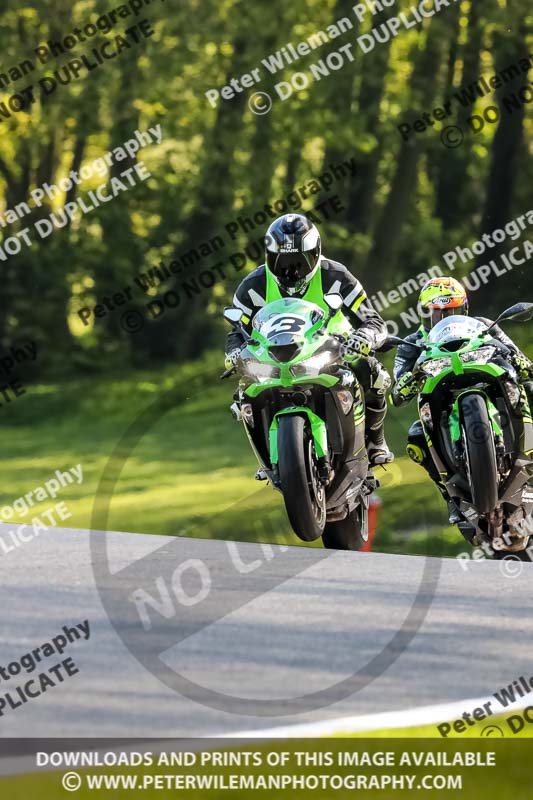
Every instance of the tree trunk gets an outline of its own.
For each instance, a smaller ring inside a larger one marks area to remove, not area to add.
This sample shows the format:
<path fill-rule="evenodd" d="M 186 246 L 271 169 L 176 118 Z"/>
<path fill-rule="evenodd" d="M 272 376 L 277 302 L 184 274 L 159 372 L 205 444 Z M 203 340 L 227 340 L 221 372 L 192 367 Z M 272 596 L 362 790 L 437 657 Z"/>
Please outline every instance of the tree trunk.
<path fill-rule="evenodd" d="M 402 227 L 412 205 L 417 184 L 417 165 L 422 149 L 421 140 L 414 138 L 402 142 L 390 191 L 375 229 L 373 245 L 367 260 L 366 271 L 370 278 L 368 282 L 370 290 L 376 290 L 383 281 L 392 280 L 395 271 Z M 436 93 L 437 82 L 448 25 L 438 17 L 432 17 L 426 32 L 426 46 L 417 55 L 410 83 L 411 104 L 415 109 L 429 108 L 434 100 Z M 413 112 L 409 111 L 409 117 L 413 117 Z"/>
<path fill-rule="evenodd" d="M 472 158 L 473 138 L 467 134 L 467 120 L 472 113 L 472 106 L 463 106 L 453 98 L 452 103 L 458 107 L 456 121 L 450 120 L 442 124 L 457 124 L 467 135 L 460 146 L 454 149 L 441 148 L 437 161 L 438 169 L 436 204 L 435 213 L 441 220 L 444 229 L 450 229 L 459 224 L 465 217 L 471 216 L 477 205 L 474 187 L 468 173 L 468 168 Z M 483 21 L 479 5 L 474 2 L 470 6 L 468 25 L 468 39 L 462 51 L 463 67 L 461 81 L 457 94 L 464 92 L 479 80 L 480 68 L 480 56 L 483 38 Z M 450 79 L 447 83 L 447 92 L 445 100 L 453 97 L 453 65 Z M 458 23 L 460 15 L 460 7 L 453 7 L 454 19 Z M 453 39 L 452 51 L 450 61 L 455 50 L 456 34 Z M 457 25 L 456 35 L 459 29 Z"/>
<path fill-rule="evenodd" d="M 362 77 L 358 104 L 357 117 L 360 118 L 361 132 L 366 138 L 372 137 L 375 141 L 365 154 L 358 153 L 355 181 L 352 179 L 348 196 L 347 219 L 351 230 L 361 233 L 368 233 L 371 225 L 376 191 L 376 183 L 383 144 L 380 127 L 380 106 L 383 94 L 390 53 L 390 41 L 375 47 L 365 58 L 365 67 Z M 388 11 L 377 13 L 373 19 L 373 29 L 382 24 L 390 15 Z"/>
<path fill-rule="evenodd" d="M 491 165 L 487 183 L 486 198 L 479 235 L 488 234 L 498 228 L 503 228 L 513 217 L 512 201 L 517 177 L 522 163 L 527 163 L 528 157 L 527 147 L 523 143 L 525 104 L 516 109 L 507 110 L 504 104 L 504 98 L 517 93 L 521 86 L 529 85 L 528 76 L 524 73 L 520 81 L 514 81 L 511 92 L 508 86 L 503 85 L 495 94 L 500 114 L 500 121 L 492 143 L 491 154 Z M 530 59 L 529 50 L 526 41 L 526 23 L 521 20 L 516 36 L 498 37 L 495 41 L 495 60 L 497 72 L 522 59 Z M 484 264 L 510 250 L 508 240 L 477 257 L 476 267 Z M 494 288 L 490 283 L 481 287 L 476 298 L 477 302 L 494 302 Z M 530 282 L 527 265 L 514 271 L 513 292 L 523 276 L 525 282 Z M 519 213 L 525 210 L 519 208 Z"/>

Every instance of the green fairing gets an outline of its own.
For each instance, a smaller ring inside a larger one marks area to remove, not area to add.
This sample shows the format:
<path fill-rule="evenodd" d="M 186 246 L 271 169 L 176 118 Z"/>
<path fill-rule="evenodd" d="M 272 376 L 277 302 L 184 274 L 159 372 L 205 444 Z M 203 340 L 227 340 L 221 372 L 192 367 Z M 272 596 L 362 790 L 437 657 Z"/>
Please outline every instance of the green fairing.
<path fill-rule="evenodd" d="M 293 377 L 287 370 L 288 376 L 285 380 L 282 378 L 270 379 L 261 383 L 254 383 L 247 387 L 243 392 L 249 397 L 254 398 L 267 389 L 295 386 L 302 384 L 314 384 L 326 387 L 330 387 L 338 383 L 338 378 L 334 376 L 326 374 L 322 374 L 314 377 L 304 376 Z"/>
<path fill-rule="evenodd" d="M 257 327 L 253 327 L 252 342 L 248 342 L 246 349 L 251 359 L 255 359 L 261 363 L 274 367 L 279 370 L 279 377 L 253 382 L 245 389 L 245 394 L 253 399 L 264 391 L 271 388 L 297 386 L 303 383 L 330 387 L 339 382 L 337 377 L 327 374 L 295 376 L 291 373 L 290 368 L 312 357 L 322 344 L 321 339 L 332 334 L 347 334 L 351 329 L 349 322 L 339 311 L 328 323 L 324 329 L 324 317 L 320 318 L 299 336 L 301 351 L 287 363 L 280 363 L 271 357 L 268 350 L 270 343 Z M 308 295 L 322 290 L 320 277 L 320 285 L 313 285 L 316 279 L 316 275 L 305 297 L 300 299 L 274 297 L 256 316 L 257 322 L 261 322 L 261 317 L 268 309 L 268 315 L 285 314 L 296 314 L 309 317 Z M 314 303 L 324 311 L 323 297 L 321 304 Z M 271 278 L 271 282 L 279 294 L 278 286 Z M 271 295 L 276 293 L 271 286 Z"/>
<path fill-rule="evenodd" d="M 276 283 L 268 277 L 267 304 L 257 313 L 253 323 L 252 337 L 242 354 L 243 365 L 250 362 L 250 367 L 244 369 L 243 389 L 246 396 L 253 399 L 266 390 L 315 385 L 329 388 L 339 383 L 339 377 L 320 371 L 320 366 L 303 366 L 304 374 L 293 375 L 290 369 L 316 356 L 317 352 L 330 340 L 333 333 L 342 334 L 350 331 L 352 327 L 340 311 L 325 324 L 330 312 L 323 299 L 321 275 L 319 270 L 312 281 L 304 298 L 282 298 Z M 328 450 L 327 434 L 325 422 L 307 407 L 294 406 L 277 413 L 272 422 L 269 432 L 270 461 L 276 465 L 278 460 L 277 443 L 278 419 L 282 414 L 305 414 L 309 421 L 317 457 L 326 457 Z M 299 349 L 291 360 L 285 363 L 274 359 L 270 354 L 269 347 L 281 345 L 275 343 L 277 337 L 290 334 Z M 276 377 L 265 377 L 261 380 L 254 378 L 253 363 L 265 365 L 276 370 Z M 276 317 L 288 317 L 288 328 L 275 329 Z M 294 319 L 298 323 L 293 331 L 289 328 L 295 324 Z M 360 421 L 364 425 L 364 408 Z"/>
<path fill-rule="evenodd" d="M 281 415 L 296 415 L 305 414 L 309 420 L 315 448 L 316 455 L 320 458 L 326 456 L 328 447 L 326 427 L 324 421 L 308 408 L 304 407 L 292 407 L 278 412 L 272 421 L 269 432 L 269 440 L 270 458 L 273 465 L 278 463 L 277 435 L 278 431 L 278 420 Z"/>
<path fill-rule="evenodd" d="M 449 418 L 449 425 L 451 440 L 454 442 L 458 442 L 461 437 L 460 421 L 459 406 L 459 396 L 455 401 L 452 408 L 452 412 Z"/>
<path fill-rule="evenodd" d="M 464 346 L 455 352 L 450 352 L 438 344 L 427 341 L 425 346 L 424 361 L 431 359 L 447 358 L 451 359 L 451 366 L 443 369 L 437 376 L 428 376 L 421 390 L 421 395 L 431 394 L 437 390 L 442 381 L 450 375 L 463 375 L 473 371 L 481 372 L 494 377 L 499 377 L 506 372 L 503 368 L 492 363 L 482 363 L 470 362 L 464 363 L 461 359 L 461 355 L 467 352 L 474 352 L 487 344 L 485 336 L 481 335 L 466 342 Z M 461 435 L 459 401 L 462 396 L 475 392 L 477 390 L 467 389 L 456 397 L 448 422 L 452 442 L 459 442 Z M 477 392 L 483 396 L 488 408 L 494 433 L 499 436 L 503 434 L 500 426 L 498 410 L 487 395 L 481 391 Z"/>
<path fill-rule="evenodd" d="M 452 369 L 455 374 L 460 375 L 464 374 L 465 370 L 465 366 L 461 360 L 458 353 L 452 353 Z"/>
<path fill-rule="evenodd" d="M 474 363 L 464 364 L 461 363 L 462 368 L 461 372 L 457 372 L 452 367 L 444 370 L 435 377 L 428 377 L 421 391 L 424 394 L 430 394 L 436 389 L 441 381 L 451 373 L 459 374 L 466 373 L 473 370 L 478 371 L 482 371 L 492 376 L 497 377 L 501 376 L 506 371 L 502 368 L 493 364 L 478 364 Z M 450 355 L 448 352 L 446 355 Z"/>
<path fill-rule="evenodd" d="M 495 435 L 499 436 L 503 436 L 503 431 L 501 427 L 499 422 L 500 416 L 498 410 L 491 400 L 487 396 L 486 399 L 489 413 L 491 420 L 491 424 Z"/>

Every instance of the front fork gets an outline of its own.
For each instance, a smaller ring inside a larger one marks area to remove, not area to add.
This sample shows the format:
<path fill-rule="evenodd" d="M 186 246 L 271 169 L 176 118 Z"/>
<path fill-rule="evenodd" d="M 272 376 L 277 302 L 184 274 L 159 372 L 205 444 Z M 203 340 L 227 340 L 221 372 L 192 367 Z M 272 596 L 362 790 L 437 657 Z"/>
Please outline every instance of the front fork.
<path fill-rule="evenodd" d="M 296 406 L 283 409 L 275 414 L 269 429 L 269 446 L 270 458 L 273 469 L 277 469 L 278 461 L 278 437 L 279 417 L 286 415 L 305 415 L 308 419 L 312 435 L 315 452 L 317 459 L 317 469 L 320 480 L 327 484 L 331 475 L 331 466 L 329 461 L 327 431 L 325 422 L 309 408 L 304 406 Z"/>

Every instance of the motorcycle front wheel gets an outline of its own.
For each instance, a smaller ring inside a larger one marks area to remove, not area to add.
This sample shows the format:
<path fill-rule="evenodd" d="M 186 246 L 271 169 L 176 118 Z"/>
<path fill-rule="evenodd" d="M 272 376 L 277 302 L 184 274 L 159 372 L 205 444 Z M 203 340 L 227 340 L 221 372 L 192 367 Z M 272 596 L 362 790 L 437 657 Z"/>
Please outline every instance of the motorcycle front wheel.
<path fill-rule="evenodd" d="M 480 394 L 466 394 L 460 401 L 462 420 L 462 436 L 466 460 L 467 474 L 472 494 L 473 503 L 479 514 L 491 513 L 496 507 L 498 502 L 498 472 L 494 439 L 491 423 L 485 400 Z"/>
<path fill-rule="evenodd" d="M 305 418 L 297 415 L 284 415 L 279 419 L 278 434 L 278 466 L 281 488 L 288 517 L 295 534 L 303 541 L 310 542 L 319 538 L 323 533 L 326 521 L 326 498 L 325 489 L 318 475 L 313 440 Z"/>

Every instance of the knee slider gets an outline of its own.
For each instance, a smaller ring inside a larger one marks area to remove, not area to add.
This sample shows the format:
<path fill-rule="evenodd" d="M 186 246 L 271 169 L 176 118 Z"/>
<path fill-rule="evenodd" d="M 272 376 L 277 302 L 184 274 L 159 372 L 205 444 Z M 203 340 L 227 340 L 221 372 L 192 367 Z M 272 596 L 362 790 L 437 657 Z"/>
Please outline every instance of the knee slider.
<path fill-rule="evenodd" d="M 425 455 L 422 449 L 419 445 L 410 443 L 406 447 L 406 452 L 409 458 L 414 462 L 420 465 L 423 465 L 425 459 Z"/>
<path fill-rule="evenodd" d="M 406 452 L 409 458 L 416 463 L 421 465 L 425 462 L 427 445 L 422 425 L 420 421 L 416 421 L 411 426 L 408 433 L 408 443 L 406 448 Z"/>

